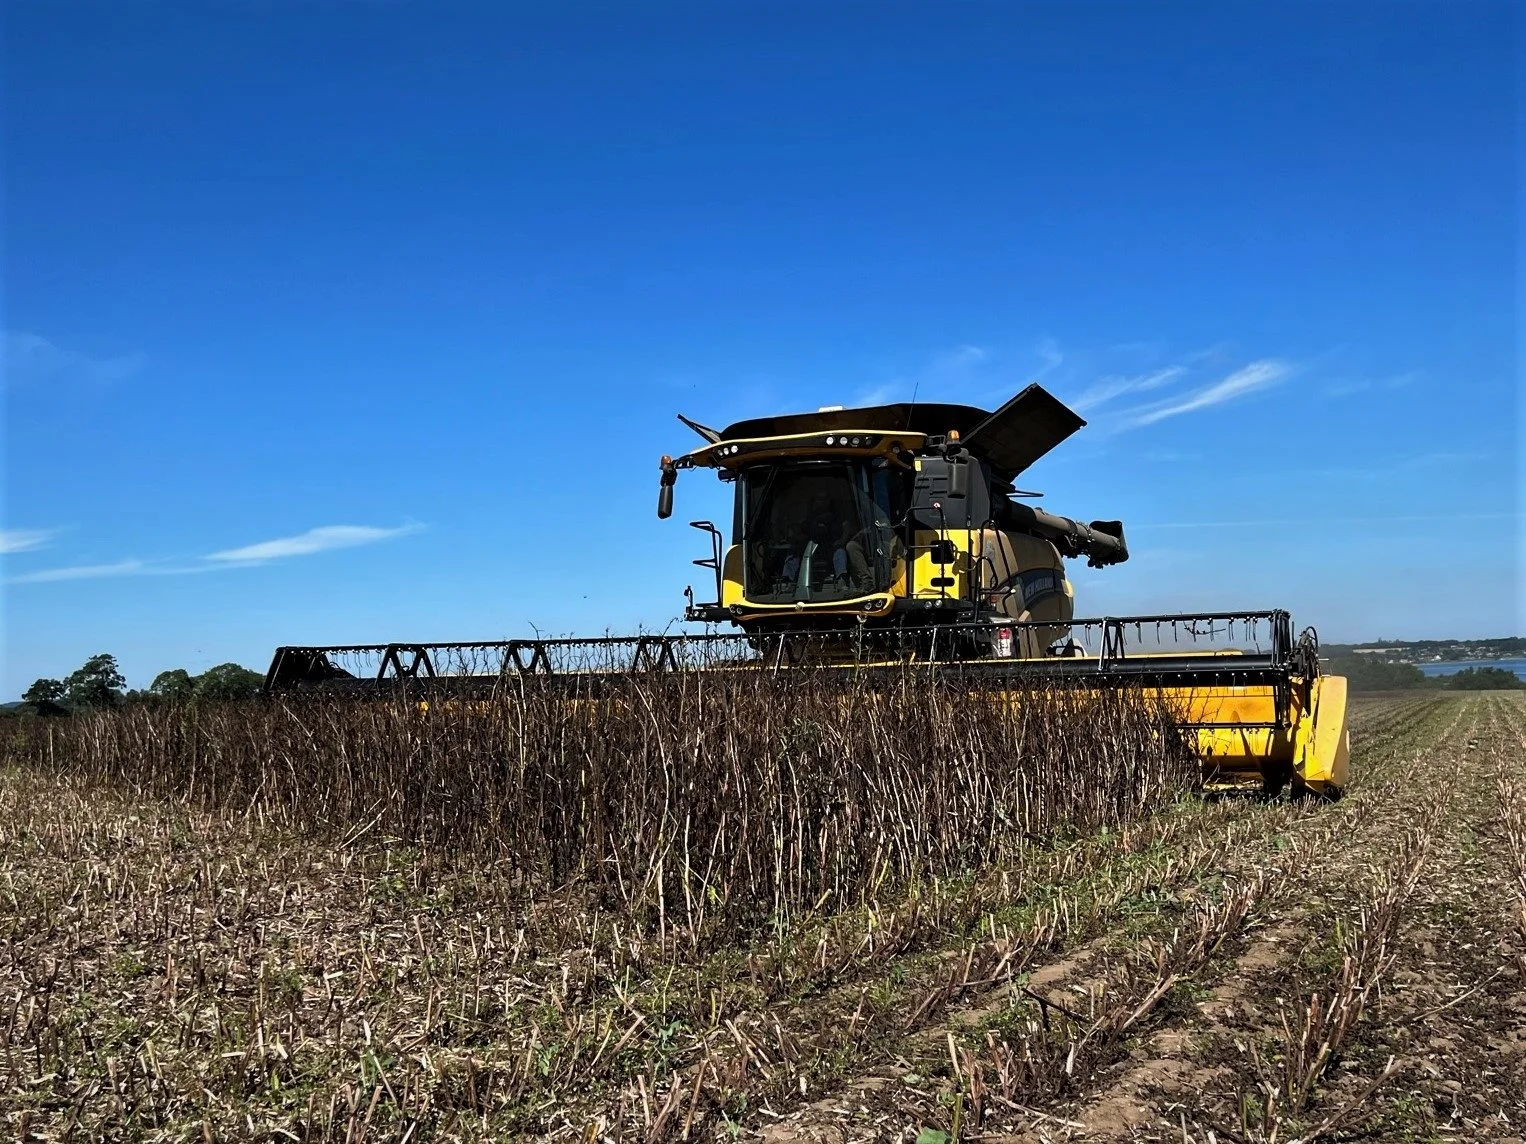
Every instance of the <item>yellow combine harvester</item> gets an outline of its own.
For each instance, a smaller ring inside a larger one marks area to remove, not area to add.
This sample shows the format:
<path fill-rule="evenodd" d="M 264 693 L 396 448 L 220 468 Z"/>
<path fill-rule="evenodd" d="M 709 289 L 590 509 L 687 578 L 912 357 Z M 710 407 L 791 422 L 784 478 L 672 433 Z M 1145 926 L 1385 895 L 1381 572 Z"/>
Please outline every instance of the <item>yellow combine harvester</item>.
<path fill-rule="evenodd" d="M 716 600 L 696 604 L 691 590 L 684 619 L 707 625 L 707 633 L 592 639 L 280 648 L 267 675 L 266 690 L 374 687 L 396 679 L 479 684 L 517 675 L 606 675 L 630 670 L 785 669 L 804 664 L 851 669 L 856 680 L 922 663 L 940 677 L 999 692 L 1054 678 L 1092 689 L 1134 688 L 1165 703 L 1197 741 L 1208 782 L 1338 795 L 1347 778 L 1346 680 L 1321 675 L 1313 632 L 1296 637 L 1286 611 L 1077 619 L 1064 559 L 1085 557 L 1094 568 L 1124 562 L 1129 555 L 1121 521 L 1075 521 L 1031 506 L 1013 482 L 1021 473 L 1086 423 L 1040 386 L 1032 385 L 994 412 L 953 404 L 895 404 L 754 419 L 718 431 L 681 417 L 705 442 L 688 455 L 661 458 L 658 515 L 670 517 L 678 472 L 707 467 L 736 488 L 730 540 L 709 521 L 692 522 L 710 537 L 710 556 L 694 562 L 714 571 Z"/>

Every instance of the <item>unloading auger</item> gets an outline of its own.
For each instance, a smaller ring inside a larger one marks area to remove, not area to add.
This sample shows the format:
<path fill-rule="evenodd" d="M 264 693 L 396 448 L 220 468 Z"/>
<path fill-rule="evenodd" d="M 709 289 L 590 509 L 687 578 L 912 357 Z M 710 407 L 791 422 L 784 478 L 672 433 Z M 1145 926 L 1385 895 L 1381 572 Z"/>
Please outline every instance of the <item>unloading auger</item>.
<path fill-rule="evenodd" d="M 628 637 L 279 648 L 267 673 L 266 690 L 321 689 L 369 692 L 404 681 L 446 690 L 491 687 L 521 675 L 574 678 L 581 692 L 632 671 L 850 669 L 854 683 L 872 685 L 917 663 L 942 679 L 1001 693 L 1056 678 L 1095 691 L 1129 687 L 1165 704 L 1197 743 L 1207 782 L 1339 795 L 1347 774 L 1346 680 L 1321 674 L 1313 629 L 1295 637 L 1290 615 L 1278 610 L 1077 619 L 1064 560 L 1084 556 L 1093 568 L 1123 563 L 1129 554 L 1121 521 L 1079 521 L 1036 508 L 1013 481 L 1086 422 L 1040 386 L 1032 384 L 994 412 L 960 404 L 906 403 L 752 419 L 717 430 L 680 416 L 705 444 L 685 455 L 661 458 L 658 516 L 670 517 L 679 471 L 708 467 L 736 490 L 730 538 L 710 521 L 690 522 L 709 537 L 709 555 L 693 562 L 714 572 L 715 600 L 697 603 L 690 588 L 684 619 L 707 630 Z"/>

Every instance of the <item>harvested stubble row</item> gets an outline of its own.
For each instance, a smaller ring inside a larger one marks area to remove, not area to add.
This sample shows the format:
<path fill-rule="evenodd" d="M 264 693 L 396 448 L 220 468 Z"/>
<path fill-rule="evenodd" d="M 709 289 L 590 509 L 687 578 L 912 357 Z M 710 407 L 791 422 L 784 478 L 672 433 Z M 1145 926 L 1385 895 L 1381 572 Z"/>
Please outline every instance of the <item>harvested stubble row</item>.
<path fill-rule="evenodd" d="M 704 1059 L 716 1030 L 753 1027 L 752 1007 L 791 1000 L 858 969 L 851 948 L 829 957 L 824 943 L 837 918 L 858 914 L 871 965 L 886 909 L 913 923 L 885 952 L 911 948 L 965 913 L 960 898 L 991 870 L 1021 887 L 1021 870 L 1061 838 L 1111 831 L 1148 816 L 1195 782 L 1195 765 L 1160 713 L 1128 697 L 1045 691 L 1011 701 L 925 689 L 844 695 L 804 676 L 779 681 L 647 680 L 580 702 L 532 689 L 468 706 L 390 702 L 149 709 L 32 725 L 9 745 L 0 808 L 8 901 L 0 981 L 10 1011 L 0 1029 L 0 1107 L 22 1136 L 135 1125 L 175 1135 L 412 1138 L 598 1132 L 714 1131 L 747 1103 L 745 1083 L 734 1109 L 691 1097 L 680 1120 L 661 1118 L 676 1066 Z"/>
<path fill-rule="evenodd" d="M 830 1082 L 834 1061 L 863 1060 L 867 1046 L 894 1047 L 894 1057 L 936 1074 L 948 1060 L 960 1060 L 973 1085 L 1030 1100 L 1053 1097 L 1114 1052 L 1123 1036 L 1148 1017 L 1175 980 L 1216 950 L 1219 939 L 1241 924 L 1250 908 L 1288 893 L 1286 871 L 1349 836 L 1367 815 L 1361 799 L 1322 811 L 1311 803 L 1270 804 L 1250 820 L 1242 820 L 1247 802 L 1227 800 L 1213 804 L 1185 803 L 1116 834 L 1080 841 L 1055 852 L 1028 854 L 1019 868 L 994 871 L 950 896 L 938 927 L 946 948 L 918 959 L 905 956 L 917 943 L 897 938 L 901 919 L 892 913 L 874 926 L 893 958 L 869 957 L 860 945 L 856 973 L 835 973 L 836 984 L 794 1004 L 788 1031 L 768 1011 L 737 1018 L 727 1031 L 756 1066 L 750 1089 L 776 1108 L 789 1107 L 791 1091 Z M 1075 999 L 1004 1024 L 1001 1045 L 966 1019 L 974 1012 L 989 1018 L 1033 995 L 1018 984 L 1034 966 L 1067 951 L 1087 963 L 1112 941 L 1120 910 L 1140 917 L 1140 908 L 1171 922 L 1157 938 L 1128 939 L 1126 956 L 1103 954 L 1084 1018 L 1068 1011 Z M 1283 831 L 1277 870 L 1242 862 L 1248 849 L 1274 831 Z M 891 960 L 907 981 L 904 990 L 889 989 L 865 970 Z M 1178 896 L 1185 885 L 1206 890 L 1205 879 L 1215 892 L 1185 900 Z M 966 1118 L 971 1127 L 980 1124 L 981 1109 L 973 1104 Z M 740 1055 L 726 1045 L 718 1059 Z M 714 1067 L 708 1045 L 704 1067 Z M 968 1033 L 978 1044 L 964 1050 Z"/>
<path fill-rule="evenodd" d="M 1497 782 L 1500 819 L 1508 846 L 1515 875 L 1515 888 L 1521 934 L 1526 937 L 1526 787 L 1516 775 L 1502 775 Z M 1526 742 L 1522 742 L 1522 754 L 1526 757 Z"/>
<path fill-rule="evenodd" d="M 1260 1090 L 1253 1120 L 1250 1101 L 1242 1105 L 1241 1135 L 1273 1144 L 1280 1138 L 1302 1133 L 1307 1140 L 1320 1138 L 1360 1113 L 1364 1104 L 1396 1071 L 1393 1056 L 1354 1101 L 1336 1107 L 1311 1128 L 1298 1126 L 1319 1084 L 1390 975 L 1396 958 L 1394 948 L 1404 908 L 1417 883 L 1439 823 L 1448 805 L 1448 791 L 1432 791 L 1416 827 L 1399 842 L 1396 853 L 1367 879 L 1365 897 L 1348 927 L 1336 926 L 1335 945 L 1341 964 L 1312 992 L 1300 1000 L 1301 1008 L 1291 1014 L 1280 1001 L 1278 1006 L 1283 1036 L 1276 1048 L 1282 1060 L 1273 1068 L 1257 1049 L 1254 1037 L 1247 1042 Z"/>
<path fill-rule="evenodd" d="M 1040 970 L 1028 987 L 1023 954 L 1004 963 L 1015 980 L 981 987 L 867 1071 L 795 1112 L 770 1138 L 863 1141 L 914 1137 L 919 1125 L 985 1133 L 987 1139 L 1185 1139 L 1178 1117 L 1224 1139 L 1274 1138 L 1277 1117 L 1286 1125 L 1287 1083 L 1250 1068 L 1246 1035 L 1253 1010 L 1275 1028 L 1264 1057 L 1281 1069 L 1289 1054 L 1283 1040 L 1311 1041 L 1301 1088 L 1305 1102 L 1360 1013 L 1353 996 L 1369 1001 L 1391 963 L 1392 936 L 1432 835 L 1450 802 L 1448 789 L 1425 782 L 1454 751 L 1482 734 L 1492 709 L 1455 699 L 1366 702 L 1355 711 L 1359 779 L 1350 798 L 1336 806 L 1228 801 L 1179 808 L 1126 831 L 1139 843 L 1099 859 L 1090 876 L 1066 892 L 1079 900 L 1066 916 L 1079 918 L 1098 908 L 1101 928 L 1071 927 L 1097 936 L 1053 959 L 1070 941 L 1050 941 L 1050 958 L 1026 962 Z M 1338 1122 L 1382 1086 L 1389 1049 L 1378 1052 L 1371 1074 L 1343 1067 L 1337 1092 L 1306 1115 L 1305 1127 Z M 1318 946 L 1327 925 L 1334 929 L 1333 967 L 1322 949 L 1314 976 L 1289 980 L 1284 965 Z M 1317 1027 L 1301 1020 L 1312 990 L 1321 997 Z M 1241 1116 L 1250 1101 L 1265 1100 L 1259 1123 L 1247 1127 Z M 1151 835 L 1166 843 L 1164 854 L 1154 850 Z M 1285 1003 L 1290 1027 L 1277 1023 Z"/>

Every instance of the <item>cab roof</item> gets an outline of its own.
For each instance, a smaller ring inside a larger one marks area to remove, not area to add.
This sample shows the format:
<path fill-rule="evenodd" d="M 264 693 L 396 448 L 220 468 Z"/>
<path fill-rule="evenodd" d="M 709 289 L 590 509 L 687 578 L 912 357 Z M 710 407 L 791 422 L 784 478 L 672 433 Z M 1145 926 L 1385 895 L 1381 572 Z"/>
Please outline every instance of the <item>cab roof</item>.
<path fill-rule="evenodd" d="M 994 412 L 970 405 L 939 403 L 903 403 L 754 418 L 732 424 L 719 432 L 718 441 L 749 440 L 844 430 L 919 433 L 928 436 L 944 436 L 956 431 L 965 447 L 1008 478 L 1017 475 L 1087 423 L 1038 384 L 1031 384 Z"/>
<path fill-rule="evenodd" d="M 925 435 L 946 435 L 951 429 L 963 435 L 988 416 L 987 411 L 972 406 L 934 403 L 898 403 L 869 407 L 831 409 L 808 413 L 788 414 L 749 419 L 735 423 L 720 431 L 720 441 L 765 438 L 841 430 L 893 431 L 919 433 Z"/>

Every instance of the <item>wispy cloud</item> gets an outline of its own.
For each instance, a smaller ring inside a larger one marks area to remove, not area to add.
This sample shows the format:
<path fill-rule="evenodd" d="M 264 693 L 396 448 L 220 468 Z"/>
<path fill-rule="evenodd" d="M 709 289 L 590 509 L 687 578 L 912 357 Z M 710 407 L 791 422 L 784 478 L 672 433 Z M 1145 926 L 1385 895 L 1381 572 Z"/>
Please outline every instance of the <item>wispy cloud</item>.
<path fill-rule="evenodd" d="M 888 403 L 909 392 L 908 384 L 902 380 L 884 383 L 857 391 L 852 401 L 854 407 L 869 407 Z"/>
<path fill-rule="evenodd" d="M 1218 382 L 1166 400 L 1134 408 L 1124 412 L 1121 427 L 1125 429 L 1142 427 L 1170 418 L 1224 404 L 1279 384 L 1295 371 L 1289 363 L 1275 359 L 1261 359 L 1240 368 Z"/>
<path fill-rule="evenodd" d="M 1110 348 L 1113 352 L 1141 356 L 1153 356 L 1157 357 L 1163 355 L 1167 349 L 1167 343 L 1163 341 L 1139 340 L 1131 340 L 1113 344 Z"/>
<path fill-rule="evenodd" d="M 61 567 L 36 571 L 8 578 L 7 582 L 14 584 L 51 582 L 116 577 L 143 574 L 149 569 L 143 562 L 134 558 L 112 563 Z"/>
<path fill-rule="evenodd" d="M 956 372 L 986 361 L 988 357 L 988 352 L 979 346 L 964 344 L 936 356 L 931 364 L 929 372 L 935 373 L 947 373 Z"/>
<path fill-rule="evenodd" d="M 1415 370 L 1379 379 L 1365 378 L 1337 378 L 1324 389 L 1323 396 L 1330 398 L 1337 398 L 1374 390 L 1395 390 L 1407 387 L 1423 376 L 1421 371 Z"/>
<path fill-rule="evenodd" d="M 1060 367 L 1065 362 L 1065 356 L 1057 340 L 1051 337 L 1044 337 L 1035 349 L 1042 365 L 1029 378 L 1030 382 L 1038 381 Z"/>
<path fill-rule="evenodd" d="M 57 529 L 43 530 L 8 530 L 0 529 L 0 554 L 10 554 L 45 548 L 57 534 Z"/>
<path fill-rule="evenodd" d="M 1444 451 L 1397 457 L 1383 457 L 1380 463 L 1365 465 L 1346 464 L 1314 467 L 1300 467 L 1300 473 L 1308 478 L 1332 481 L 1375 481 L 1389 483 L 1425 481 L 1458 469 L 1476 467 L 1491 462 L 1498 466 L 1503 460 L 1500 455 L 1485 451 Z M 1248 469 L 1242 476 L 1249 477 L 1281 475 L 1277 473 L 1256 473 Z"/>
<path fill-rule="evenodd" d="M 1194 530 L 1223 528 L 1302 527 L 1321 525 L 1348 527 L 1353 526 L 1383 526 L 1408 523 L 1422 523 L 1431 524 L 1455 521 L 1476 521 L 1521 520 L 1524 514 L 1505 512 L 1407 515 L 1381 515 L 1346 517 L 1311 517 L 1202 521 L 1160 522 L 1142 522 L 1129 525 L 1130 531 L 1154 529 Z"/>
<path fill-rule="evenodd" d="M 225 563 L 255 563 L 371 544 L 416 532 L 421 526 L 413 523 L 394 528 L 348 525 L 321 526 L 295 536 L 274 539 L 209 554 L 205 559 Z"/>
<path fill-rule="evenodd" d="M 1100 406 L 1130 393 L 1146 392 L 1161 388 L 1183 375 L 1187 371 L 1181 366 L 1172 366 L 1143 374 L 1127 377 L 1116 376 L 1104 377 L 1091 386 L 1072 402 L 1072 407 L 1078 412 L 1083 412 Z"/>
<path fill-rule="evenodd" d="M 40 570 L 10 577 L 4 582 L 11 584 L 39 583 L 132 576 L 172 576 L 191 575 L 250 567 L 281 559 L 376 543 L 420 531 L 423 525 L 409 523 L 395 528 L 349 525 L 322 526 L 295 536 L 273 539 L 188 559 L 159 559 L 148 561 L 132 558 L 109 563 L 68 566 Z"/>
<path fill-rule="evenodd" d="M 98 387 L 114 384 L 130 378 L 143 367 L 143 359 L 138 355 L 106 357 L 95 356 L 61 346 L 38 334 L 22 331 L 10 331 L 0 335 L 0 383 L 8 388 L 26 386 L 75 386 Z"/>
<path fill-rule="evenodd" d="M 990 355 L 984 348 L 969 344 L 962 344 L 936 354 L 919 370 L 914 373 L 862 388 L 855 393 L 851 401 L 854 406 L 872 406 L 898 400 L 909 400 L 914 392 L 924 400 L 950 400 L 945 391 L 966 389 L 972 376 Z"/>

